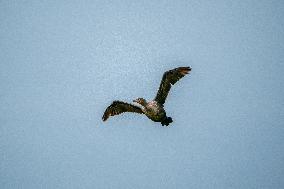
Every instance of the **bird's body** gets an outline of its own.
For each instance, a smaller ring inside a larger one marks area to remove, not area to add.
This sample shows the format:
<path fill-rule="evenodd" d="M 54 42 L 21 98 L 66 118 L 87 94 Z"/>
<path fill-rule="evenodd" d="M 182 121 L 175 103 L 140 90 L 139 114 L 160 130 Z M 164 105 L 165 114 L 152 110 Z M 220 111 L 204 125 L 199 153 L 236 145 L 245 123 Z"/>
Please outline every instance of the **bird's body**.
<path fill-rule="evenodd" d="M 165 110 L 164 109 L 163 105 L 160 104 L 153 100 L 153 101 L 148 102 L 145 107 L 142 107 L 142 110 L 145 115 L 150 119 L 153 121 L 158 122 L 159 122 L 165 118 L 166 114 Z"/>
<path fill-rule="evenodd" d="M 104 122 L 105 121 L 107 120 L 109 116 L 112 116 L 120 114 L 124 112 L 132 112 L 137 113 L 144 114 L 150 119 L 155 122 L 160 122 L 164 127 L 164 125 L 168 126 L 172 121 L 172 117 L 167 117 L 166 112 L 164 108 L 164 104 L 167 96 L 171 87 L 171 85 L 174 85 L 179 79 L 183 77 L 191 71 L 191 67 L 180 67 L 172 70 L 170 70 L 164 73 L 158 92 L 154 100 L 148 102 L 144 99 L 142 98 L 138 98 L 132 101 L 140 104 L 140 107 L 135 105 L 119 101 L 115 101 L 106 109 L 104 114 L 102 118 Z"/>

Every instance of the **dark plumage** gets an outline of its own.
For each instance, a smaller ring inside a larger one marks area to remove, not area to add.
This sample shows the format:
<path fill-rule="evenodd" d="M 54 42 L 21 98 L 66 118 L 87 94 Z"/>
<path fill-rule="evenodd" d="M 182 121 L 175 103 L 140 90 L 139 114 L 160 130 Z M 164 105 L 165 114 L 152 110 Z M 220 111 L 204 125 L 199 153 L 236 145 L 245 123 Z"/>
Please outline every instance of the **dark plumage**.
<path fill-rule="evenodd" d="M 115 101 L 109 106 L 108 106 L 102 118 L 103 120 L 104 121 L 105 121 L 111 116 L 117 115 L 126 112 L 133 112 L 143 114 L 143 113 L 140 107 L 120 101 Z"/>
<path fill-rule="evenodd" d="M 117 115 L 126 112 L 132 112 L 141 114 L 145 114 L 148 118 L 152 120 L 152 121 L 159 122 L 164 126 L 165 125 L 167 126 L 174 121 L 172 119 L 171 117 L 167 117 L 163 104 L 164 104 L 172 85 L 174 85 L 177 81 L 183 77 L 191 71 L 191 67 L 179 67 L 174 69 L 173 69 L 166 72 L 164 74 L 161 81 L 159 89 L 156 96 L 154 100 L 148 102 L 144 99 L 143 98 L 139 98 L 133 101 L 141 105 L 140 107 L 132 104 L 127 103 L 120 101 L 114 101 L 111 105 L 107 107 L 102 118 L 104 122 L 105 121 L 111 116 Z"/>

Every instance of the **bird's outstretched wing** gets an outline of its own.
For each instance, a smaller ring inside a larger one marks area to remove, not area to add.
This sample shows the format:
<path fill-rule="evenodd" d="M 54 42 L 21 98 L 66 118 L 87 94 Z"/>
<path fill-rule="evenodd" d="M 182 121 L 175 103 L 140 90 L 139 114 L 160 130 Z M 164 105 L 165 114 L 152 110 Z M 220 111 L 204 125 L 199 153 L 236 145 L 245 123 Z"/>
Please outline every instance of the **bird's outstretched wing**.
<path fill-rule="evenodd" d="M 143 113 L 141 108 L 137 106 L 120 101 L 113 101 L 113 103 L 109 106 L 107 108 L 104 113 L 103 118 L 102 116 L 103 121 L 105 121 L 111 116 L 117 115 L 126 112 L 131 112 L 138 113 L 142 114 Z"/>
<path fill-rule="evenodd" d="M 179 67 L 165 72 L 162 78 L 159 89 L 156 96 L 154 100 L 161 104 L 164 104 L 168 94 L 171 88 L 171 85 L 174 85 L 177 81 L 183 77 L 191 71 L 191 68 L 189 67 Z"/>

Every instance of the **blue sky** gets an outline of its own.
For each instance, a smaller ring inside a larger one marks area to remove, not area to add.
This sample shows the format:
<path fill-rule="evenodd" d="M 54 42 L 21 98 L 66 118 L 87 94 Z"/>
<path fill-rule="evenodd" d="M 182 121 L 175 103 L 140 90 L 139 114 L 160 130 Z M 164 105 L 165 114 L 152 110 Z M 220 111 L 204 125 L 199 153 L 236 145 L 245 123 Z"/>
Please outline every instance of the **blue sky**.
<path fill-rule="evenodd" d="M 284 87 L 284 42 L 284 3 L 280 1 L 219 1 L 5 1 L 0 1 L 0 154 L 0 185 L 2 189 L 11 188 L 122 188 L 164 188 L 284 188 L 284 182 Z M 161 127 L 160 123 L 155 123 L 140 115 L 129 114 L 113 117 L 106 122 L 102 122 L 101 117 L 106 107 L 115 99 L 130 102 L 137 97 L 143 97 L 150 100 L 155 97 L 163 72 L 179 66 L 192 66 L 192 73 L 181 80 L 172 88 L 165 105 L 168 114 L 174 121 L 170 127 Z"/>

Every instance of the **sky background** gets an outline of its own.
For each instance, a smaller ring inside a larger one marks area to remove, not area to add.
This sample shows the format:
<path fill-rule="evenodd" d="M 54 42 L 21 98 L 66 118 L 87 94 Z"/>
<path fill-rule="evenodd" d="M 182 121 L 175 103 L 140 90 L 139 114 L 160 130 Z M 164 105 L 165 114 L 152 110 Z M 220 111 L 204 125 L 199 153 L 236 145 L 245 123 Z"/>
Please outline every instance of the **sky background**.
<path fill-rule="evenodd" d="M 237 188 L 257 189 L 268 188 L 284 188 L 284 15 L 284 4 L 282 0 L 268 1 L 257 0 L 245 1 L 131 1 L 0 1 L 0 189 L 21 188 L 33 189 L 44 188 L 66 188 L 131 189 L 214 188 L 218 189 Z M 102 122 L 101 117 L 106 107 L 115 99 L 130 102 L 137 97 L 154 98 L 163 73 L 178 66 L 192 66 L 192 73 L 181 80 L 172 88 L 165 105 L 168 114 L 174 121 L 170 127 L 164 127 L 140 115 L 130 113 L 110 118 L 107 122 Z"/>

